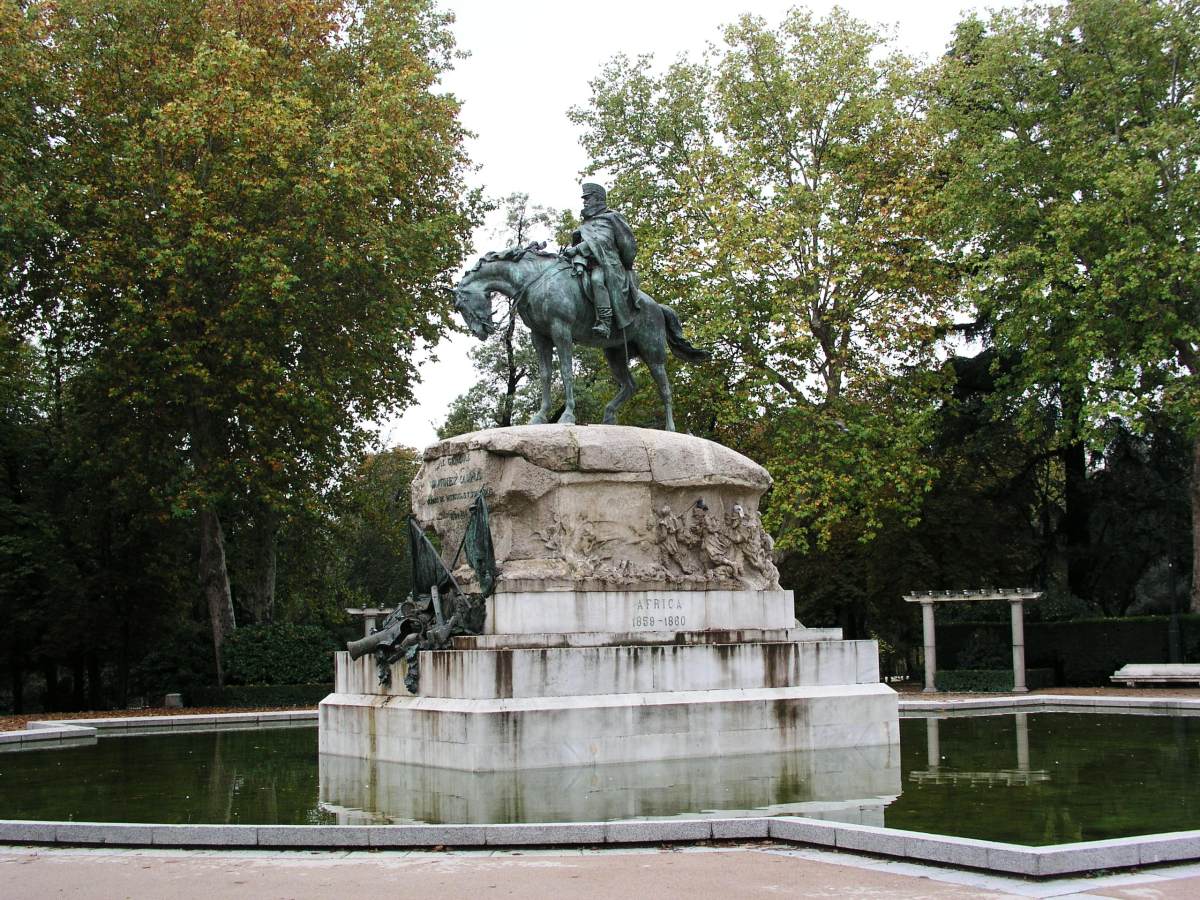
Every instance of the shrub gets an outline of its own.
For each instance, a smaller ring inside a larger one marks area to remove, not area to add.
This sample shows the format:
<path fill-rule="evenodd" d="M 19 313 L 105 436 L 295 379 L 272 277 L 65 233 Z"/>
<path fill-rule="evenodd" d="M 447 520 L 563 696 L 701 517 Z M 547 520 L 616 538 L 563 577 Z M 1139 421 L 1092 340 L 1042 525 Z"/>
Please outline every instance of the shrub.
<path fill-rule="evenodd" d="M 965 644 L 958 653 L 957 669 L 992 670 L 1002 670 L 1006 664 L 1011 665 L 1012 655 L 1010 642 L 1006 642 L 1003 636 L 994 628 L 980 627 L 970 633 Z"/>
<path fill-rule="evenodd" d="M 1008 692 L 1014 690 L 1013 670 L 1009 669 L 999 669 L 941 670 L 935 674 L 935 685 L 940 690 L 950 692 Z M 1054 682 L 1054 673 L 1052 669 L 1026 669 L 1026 685 L 1032 689 L 1052 686 Z"/>
<path fill-rule="evenodd" d="M 241 685 L 221 687 L 195 687 L 183 693 L 186 706 L 205 707 L 226 707 L 233 708 L 278 706 L 283 707 L 311 707 L 316 705 L 333 690 L 333 684 L 290 684 L 286 685 Z"/>
<path fill-rule="evenodd" d="M 317 626 L 289 624 L 271 624 L 239 628 L 226 641 L 222 650 L 227 685 L 297 685 L 327 683 L 333 680 L 333 650 L 337 648 L 333 638 L 326 630 Z"/>
<path fill-rule="evenodd" d="M 1055 669 L 1058 684 L 1077 686 L 1101 686 L 1111 684 L 1108 676 L 1127 663 L 1170 662 L 1169 633 L 1170 618 L 1165 616 L 1081 619 L 1066 621 L 1026 622 L 1026 657 L 1030 666 Z M 1005 623 L 946 623 L 937 629 L 938 659 L 948 670 L 967 669 L 977 652 L 972 648 L 978 644 L 1011 644 L 1011 631 Z M 1200 615 L 1180 615 L 1179 620 L 1185 661 L 1200 661 Z"/>

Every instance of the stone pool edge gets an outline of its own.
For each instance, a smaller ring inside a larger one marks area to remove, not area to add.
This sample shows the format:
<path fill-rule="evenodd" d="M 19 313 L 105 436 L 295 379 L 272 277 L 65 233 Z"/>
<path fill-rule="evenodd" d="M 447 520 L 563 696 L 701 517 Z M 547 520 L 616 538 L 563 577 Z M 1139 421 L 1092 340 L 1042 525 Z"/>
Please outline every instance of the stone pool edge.
<path fill-rule="evenodd" d="M 258 712 L 115 717 L 100 717 L 89 719 L 38 720 L 27 722 L 25 730 L 0 732 L 0 751 L 12 751 L 93 745 L 100 736 L 129 736 L 187 732 L 198 732 L 269 727 L 282 727 L 317 724 L 318 711 L 306 709 Z"/>
<path fill-rule="evenodd" d="M 185 848 L 336 849 L 395 849 L 644 844 L 769 839 L 783 843 L 875 855 L 1036 878 L 1049 878 L 1086 872 L 1200 860 L 1200 830 L 1038 847 L 787 816 L 735 818 L 640 820 L 610 822 L 465 825 L 306 826 L 302 825 L 183 825 L 0 820 L 0 844 Z M 94 743 L 98 735 L 143 734 L 305 724 L 316 719 L 315 710 L 28 722 L 26 731 L 0 733 L 0 750 L 5 739 L 29 748 Z M 1046 695 L 1016 697 L 900 700 L 900 713 L 938 712 L 960 710 L 1035 710 L 1069 707 L 1113 710 L 1200 710 L 1200 700 Z"/>
<path fill-rule="evenodd" d="M 555 847 L 764 840 L 1036 878 L 1190 861 L 1200 858 L 1200 830 L 1089 842 L 1036 847 L 794 817 L 749 817 L 728 819 L 640 820 L 610 822 L 497 825 L 264 826 L 258 825 L 178 825 L 0 820 L 0 844 L 29 845 L 141 847 L 204 849 L 375 849 Z"/>

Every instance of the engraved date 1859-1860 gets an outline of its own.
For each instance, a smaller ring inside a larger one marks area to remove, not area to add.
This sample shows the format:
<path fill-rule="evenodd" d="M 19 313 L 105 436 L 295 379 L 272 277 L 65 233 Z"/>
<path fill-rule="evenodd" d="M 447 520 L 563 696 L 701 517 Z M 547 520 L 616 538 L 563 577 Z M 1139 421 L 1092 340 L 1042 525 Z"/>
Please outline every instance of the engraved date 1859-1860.
<path fill-rule="evenodd" d="M 648 598 L 635 601 L 631 627 L 635 629 L 676 629 L 685 628 L 687 624 L 684 601 L 677 598 Z"/>

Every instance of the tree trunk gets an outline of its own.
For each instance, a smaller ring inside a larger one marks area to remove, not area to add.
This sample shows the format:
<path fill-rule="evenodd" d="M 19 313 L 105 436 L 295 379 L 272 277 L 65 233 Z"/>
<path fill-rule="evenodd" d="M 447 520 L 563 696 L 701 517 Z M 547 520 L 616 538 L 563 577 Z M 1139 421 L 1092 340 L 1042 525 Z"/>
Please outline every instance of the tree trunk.
<path fill-rule="evenodd" d="M 102 669 L 98 654 L 93 650 L 89 650 L 86 655 L 88 695 L 88 708 L 92 710 L 101 709 L 104 705 L 104 696 L 102 678 Z"/>
<path fill-rule="evenodd" d="M 1192 520 L 1192 547 L 1193 563 L 1190 608 L 1191 612 L 1200 612 L 1200 434 L 1193 440 L 1193 460 L 1190 493 Z"/>
<path fill-rule="evenodd" d="M 72 683 L 72 697 L 71 702 L 72 710 L 76 711 L 86 709 L 85 660 L 77 654 L 71 661 Z"/>
<path fill-rule="evenodd" d="M 21 661 L 14 657 L 10 665 L 12 702 L 14 714 L 24 713 L 24 667 Z"/>
<path fill-rule="evenodd" d="M 1062 455 L 1065 475 L 1064 496 L 1064 514 L 1062 530 L 1066 545 L 1067 579 L 1070 593 L 1086 601 L 1092 598 L 1092 565 L 1090 541 L 1090 501 L 1087 481 L 1086 448 L 1082 442 L 1075 442 L 1063 448 Z"/>
<path fill-rule="evenodd" d="M 508 427 L 512 425 L 512 416 L 515 403 L 515 398 L 520 381 L 517 370 L 514 345 L 515 323 L 518 314 L 514 304 L 509 301 L 508 319 L 504 336 L 504 343 L 506 358 L 506 387 L 505 394 L 501 401 L 501 413 L 498 423 L 498 427 Z"/>
<path fill-rule="evenodd" d="M 44 661 L 41 666 L 45 685 L 45 698 L 43 703 L 44 711 L 49 712 L 59 712 L 61 704 L 60 700 L 57 663 L 49 661 Z"/>
<path fill-rule="evenodd" d="M 243 611 L 248 613 L 252 621 L 257 624 L 270 624 L 273 620 L 277 567 L 277 544 L 278 526 L 274 514 L 262 514 L 250 531 L 250 558 L 246 573 L 246 585 L 238 597 L 245 600 Z"/>
<path fill-rule="evenodd" d="M 205 596 L 211 620 L 218 685 L 224 686 L 224 677 L 221 653 L 224 641 L 236 628 L 225 555 L 223 533 L 217 512 L 212 509 L 204 509 L 199 512 L 200 538 L 200 554 L 199 571 L 201 586 Z"/>

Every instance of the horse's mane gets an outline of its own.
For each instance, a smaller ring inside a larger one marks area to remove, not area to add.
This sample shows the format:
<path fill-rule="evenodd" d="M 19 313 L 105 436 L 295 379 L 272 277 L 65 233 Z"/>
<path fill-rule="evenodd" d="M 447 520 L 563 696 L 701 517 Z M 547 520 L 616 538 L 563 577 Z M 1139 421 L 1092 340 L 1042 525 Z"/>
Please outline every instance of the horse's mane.
<path fill-rule="evenodd" d="M 545 251 L 546 241 L 539 242 L 535 241 L 525 246 L 514 245 L 499 251 L 490 251 L 481 256 L 467 274 L 476 272 L 486 263 L 500 261 L 508 261 L 517 262 L 530 255 L 542 258 L 555 259 L 556 254 Z"/>

